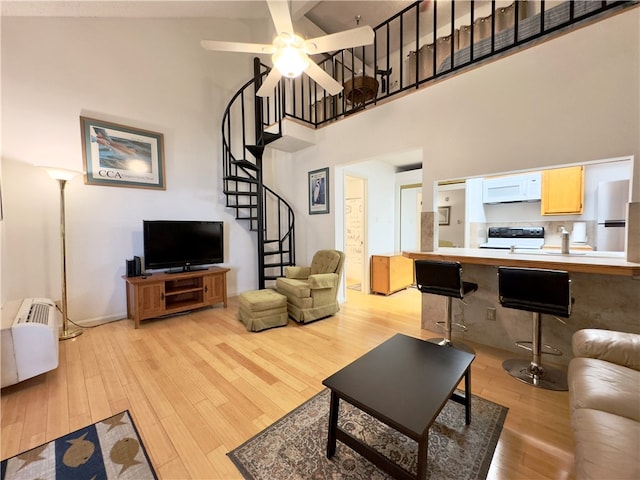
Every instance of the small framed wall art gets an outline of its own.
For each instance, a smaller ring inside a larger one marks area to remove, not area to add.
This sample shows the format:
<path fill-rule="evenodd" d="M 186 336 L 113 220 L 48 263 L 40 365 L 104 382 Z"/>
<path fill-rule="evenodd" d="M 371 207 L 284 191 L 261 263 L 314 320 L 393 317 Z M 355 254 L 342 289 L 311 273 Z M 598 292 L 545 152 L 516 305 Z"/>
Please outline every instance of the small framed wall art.
<path fill-rule="evenodd" d="M 445 206 L 441 207 L 438 207 L 438 224 L 441 225 L 450 225 L 450 206 Z"/>
<path fill-rule="evenodd" d="M 86 184 L 154 189 L 165 189 L 165 172 L 163 134 L 80 116 L 81 124 L 81 131 Z"/>
<path fill-rule="evenodd" d="M 322 214 L 329 213 L 329 169 L 327 168 L 311 171 L 308 174 L 309 211 L 309 214 Z"/>

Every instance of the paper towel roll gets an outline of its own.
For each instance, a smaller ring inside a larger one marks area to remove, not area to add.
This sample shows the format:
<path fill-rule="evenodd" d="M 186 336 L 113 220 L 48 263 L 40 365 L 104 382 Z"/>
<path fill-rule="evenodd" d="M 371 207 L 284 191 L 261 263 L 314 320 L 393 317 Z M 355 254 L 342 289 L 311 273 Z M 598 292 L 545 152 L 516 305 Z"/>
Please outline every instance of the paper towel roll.
<path fill-rule="evenodd" d="M 586 222 L 576 222 L 573 224 L 572 241 L 574 243 L 586 244 L 587 240 L 586 231 Z"/>

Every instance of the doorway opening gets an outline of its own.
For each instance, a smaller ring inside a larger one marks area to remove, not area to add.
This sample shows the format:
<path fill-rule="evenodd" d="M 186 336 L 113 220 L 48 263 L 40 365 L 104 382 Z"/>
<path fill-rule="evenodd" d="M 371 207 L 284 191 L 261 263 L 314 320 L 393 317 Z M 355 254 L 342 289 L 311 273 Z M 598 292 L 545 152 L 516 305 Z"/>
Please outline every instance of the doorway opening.
<path fill-rule="evenodd" d="M 345 269 L 346 287 L 352 290 L 363 291 L 363 287 L 365 275 L 366 229 L 366 179 L 349 175 L 345 175 L 345 216 L 344 220 L 345 230 Z"/>
<path fill-rule="evenodd" d="M 420 251 L 420 245 L 422 200 L 422 184 L 400 185 L 400 251 Z"/>
<path fill-rule="evenodd" d="M 467 239 L 466 227 L 468 223 L 467 219 L 466 190 L 466 182 L 439 183 L 437 194 L 438 224 L 438 247 L 465 247 L 466 237 Z"/>

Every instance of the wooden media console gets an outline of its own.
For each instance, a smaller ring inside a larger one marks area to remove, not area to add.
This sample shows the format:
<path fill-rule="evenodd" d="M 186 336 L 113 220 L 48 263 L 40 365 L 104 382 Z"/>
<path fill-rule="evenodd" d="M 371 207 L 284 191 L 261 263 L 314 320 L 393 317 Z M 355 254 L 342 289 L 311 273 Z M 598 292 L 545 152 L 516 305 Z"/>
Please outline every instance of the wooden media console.
<path fill-rule="evenodd" d="M 122 276 L 126 282 L 127 317 L 134 320 L 135 328 L 139 328 L 140 322 L 146 319 L 158 317 L 222 303 L 227 307 L 226 273 L 231 269 L 219 267 L 211 267 L 206 269 L 175 273 L 156 273 L 147 276 L 133 277 Z"/>

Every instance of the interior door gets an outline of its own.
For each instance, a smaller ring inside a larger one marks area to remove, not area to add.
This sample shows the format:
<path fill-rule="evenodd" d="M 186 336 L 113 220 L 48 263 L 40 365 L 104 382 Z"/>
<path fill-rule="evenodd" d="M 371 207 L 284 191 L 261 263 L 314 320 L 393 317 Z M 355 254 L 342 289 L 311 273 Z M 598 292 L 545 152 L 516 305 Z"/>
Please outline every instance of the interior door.
<path fill-rule="evenodd" d="M 366 262 L 365 258 L 366 248 L 365 210 L 366 208 L 365 187 L 366 183 L 365 179 L 347 175 L 345 178 L 345 260 L 346 282 L 347 288 L 354 290 L 362 291 L 364 282 Z"/>
<path fill-rule="evenodd" d="M 420 225 L 422 206 L 422 184 L 412 184 L 410 185 L 402 185 L 400 188 L 400 251 L 420 251 Z"/>

